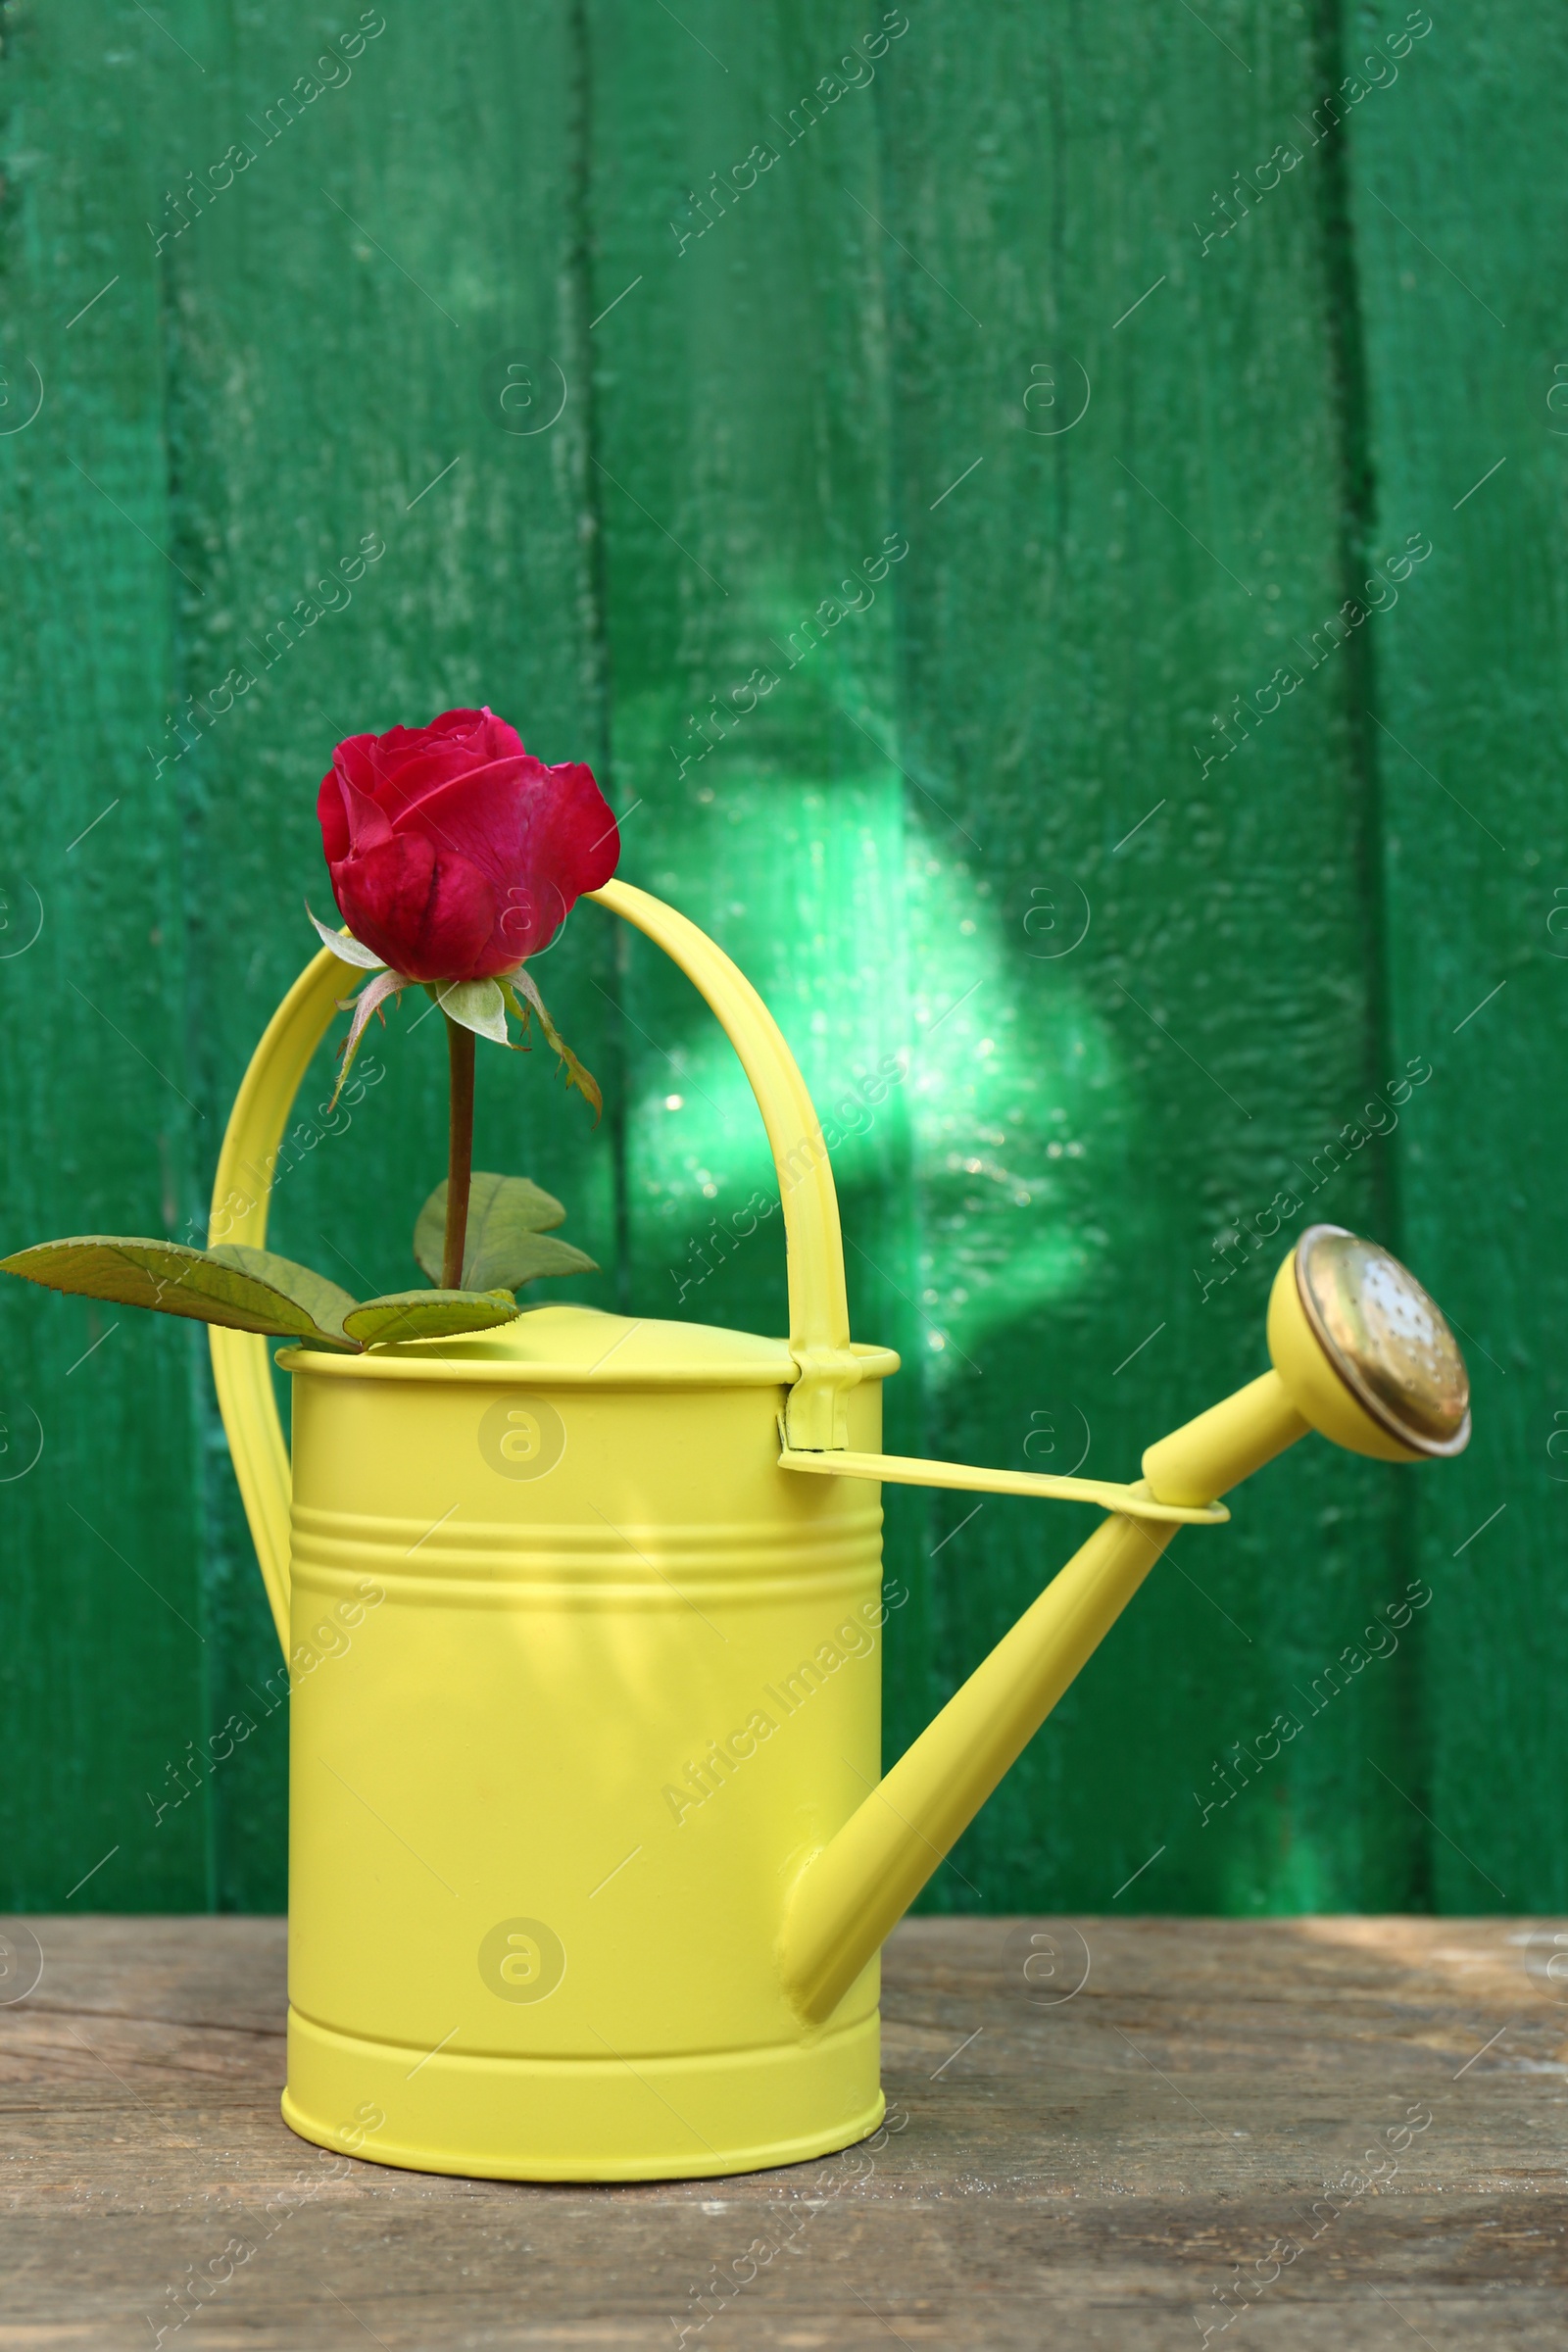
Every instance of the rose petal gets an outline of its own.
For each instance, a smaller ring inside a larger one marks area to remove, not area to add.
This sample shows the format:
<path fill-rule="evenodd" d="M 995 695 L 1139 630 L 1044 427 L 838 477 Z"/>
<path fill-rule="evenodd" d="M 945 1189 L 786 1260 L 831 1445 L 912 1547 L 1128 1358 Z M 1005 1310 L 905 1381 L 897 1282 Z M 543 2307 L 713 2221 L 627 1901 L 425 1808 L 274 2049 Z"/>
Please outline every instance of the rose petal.
<path fill-rule="evenodd" d="M 339 776 L 338 783 L 349 831 L 349 855 L 357 857 L 393 839 L 393 826 L 389 817 L 377 804 L 346 778 Z"/>
<path fill-rule="evenodd" d="M 603 885 L 614 872 L 620 849 L 616 819 L 599 791 L 590 769 L 579 762 L 544 768 L 542 786 L 530 797 L 523 859 L 540 927 L 522 954 L 534 955 L 547 946 L 580 895 Z M 503 905 L 498 930 L 500 943 L 514 945 L 519 931 Z"/>
<path fill-rule="evenodd" d="M 378 782 L 376 798 L 394 819 L 401 817 L 434 792 L 497 763 L 531 762 L 514 730 L 502 721 L 486 718 L 481 729 L 466 737 L 452 737 L 423 747 L 405 758 Z"/>
<path fill-rule="evenodd" d="M 339 769 L 335 767 L 322 778 L 318 797 L 318 815 L 321 827 L 324 855 L 329 865 L 349 854 L 350 836 Z M 339 745 L 334 755 L 335 762 L 350 746 Z"/>
<path fill-rule="evenodd" d="M 375 778 L 375 750 L 378 739 L 372 734 L 362 734 L 343 740 L 333 750 L 333 768 L 362 791 L 373 797 Z"/>
<path fill-rule="evenodd" d="M 399 831 L 416 830 L 479 866 L 496 884 L 501 915 L 486 962 L 497 971 L 536 954 L 552 939 L 579 895 L 606 882 L 614 871 L 619 846 L 615 820 L 586 765 L 570 762 L 555 768 L 529 759 L 496 764 L 444 786 L 398 818 Z"/>
<path fill-rule="evenodd" d="M 539 864 L 570 877 L 566 884 L 572 902 L 585 892 L 600 888 L 612 877 L 618 860 L 620 845 L 616 819 L 587 764 L 567 762 L 545 769 L 551 787 L 532 806 L 530 852 Z"/>
<path fill-rule="evenodd" d="M 482 954 L 495 923 L 496 896 L 486 876 L 465 858 L 438 853 L 419 835 L 400 835 L 332 868 L 332 879 L 338 904 L 355 936 L 390 963 L 421 982 L 480 977 Z"/>
<path fill-rule="evenodd" d="M 432 756 L 456 757 L 459 767 L 484 763 L 493 759 L 520 754 L 522 746 L 514 730 L 488 710 L 462 710 L 444 712 L 426 728 L 395 727 L 382 736 L 368 739 L 373 747 L 372 788 L 379 794 L 383 787 L 404 786 L 408 767 Z"/>
<path fill-rule="evenodd" d="M 460 746 L 456 771 L 472 762 L 462 758 L 461 743 L 484 725 L 484 711 L 459 710 L 445 713 L 428 728 L 394 727 L 382 735 L 363 734 L 345 739 L 334 748 L 333 762 L 335 769 L 368 798 L 376 801 L 409 762 L 428 753 L 435 742 L 450 741 Z"/>
<path fill-rule="evenodd" d="M 434 784 L 415 805 L 402 808 L 393 821 L 397 832 L 418 832 L 438 847 L 465 856 L 500 884 L 518 875 L 525 858 L 528 829 L 527 807 L 547 771 L 527 754 L 463 771 Z"/>

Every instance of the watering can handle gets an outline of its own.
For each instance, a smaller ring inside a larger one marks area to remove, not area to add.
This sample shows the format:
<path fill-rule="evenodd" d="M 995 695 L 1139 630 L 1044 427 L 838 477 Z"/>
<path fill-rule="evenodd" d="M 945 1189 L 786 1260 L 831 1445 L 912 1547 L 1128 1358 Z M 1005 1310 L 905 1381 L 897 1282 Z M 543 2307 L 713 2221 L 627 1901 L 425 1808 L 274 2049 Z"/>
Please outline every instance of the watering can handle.
<path fill-rule="evenodd" d="M 792 1448 L 814 1452 L 846 1446 L 846 1394 L 860 1378 L 860 1360 L 851 1349 L 839 1213 L 827 1147 L 799 1067 L 764 1004 L 733 962 L 689 919 L 652 896 L 619 881 L 589 895 L 664 950 L 695 985 L 727 1032 L 756 1096 L 776 1164 L 786 1238 L 792 1354 L 800 1372 L 786 1408 L 787 1440 Z M 272 1170 L 298 1089 L 352 979 L 343 962 L 323 949 L 306 968 L 278 1007 L 257 1048 L 229 1116 L 215 1182 L 209 1242 L 265 1248 Z M 210 1337 L 216 1387 L 239 1486 L 279 1640 L 288 1650 L 290 1469 L 271 1382 L 269 1341 L 259 1336 L 212 1326 Z"/>

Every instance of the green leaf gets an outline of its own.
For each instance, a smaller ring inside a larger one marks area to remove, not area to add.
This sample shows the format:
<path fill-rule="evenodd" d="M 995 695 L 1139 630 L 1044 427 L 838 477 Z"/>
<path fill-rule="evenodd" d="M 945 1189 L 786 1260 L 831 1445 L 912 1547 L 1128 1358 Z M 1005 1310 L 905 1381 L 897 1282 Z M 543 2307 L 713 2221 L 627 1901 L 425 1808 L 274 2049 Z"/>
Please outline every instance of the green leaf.
<path fill-rule="evenodd" d="M 512 1289 L 542 1276 L 599 1270 L 594 1261 L 567 1243 L 542 1238 L 549 1229 L 564 1223 L 566 1211 L 560 1201 L 527 1179 L 477 1171 L 472 1175 L 463 1274 L 466 1289 Z M 428 1198 L 416 1222 L 414 1255 L 432 1283 L 438 1283 L 442 1270 L 448 1183 L 444 1180 Z"/>
<path fill-rule="evenodd" d="M 448 1336 L 493 1328 L 514 1319 L 520 1311 L 510 1293 L 500 1290 L 486 1292 L 422 1290 L 382 1296 L 359 1305 L 344 1317 L 344 1328 L 350 1338 L 367 1347 Z"/>
<path fill-rule="evenodd" d="M 543 1277 L 599 1271 L 596 1261 L 575 1247 L 554 1236 L 520 1234 L 501 1251 L 465 1264 L 465 1282 L 475 1288 L 504 1288 L 513 1293 L 525 1284 Z"/>
<path fill-rule="evenodd" d="M 40 1245 L 0 1260 L 1 1268 L 51 1289 L 265 1334 L 312 1340 L 344 1348 L 356 1345 L 345 1333 L 341 1315 L 355 1304 L 350 1296 L 311 1270 L 272 1253 L 230 1246 L 204 1251 L 167 1241 L 129 1237 L 86 1236 Z"/>
<path fill-rule="evenodd" d="M 270 1285 L 311 1315 L 318 1328 L 332 1338 L 343 1337 L 343 1317 L 357 1304 L 353 1297 L 334 1282 L 305 1266 L 269 1250 L 238 1245 L 211 1246 L 206 1255 Z"/>

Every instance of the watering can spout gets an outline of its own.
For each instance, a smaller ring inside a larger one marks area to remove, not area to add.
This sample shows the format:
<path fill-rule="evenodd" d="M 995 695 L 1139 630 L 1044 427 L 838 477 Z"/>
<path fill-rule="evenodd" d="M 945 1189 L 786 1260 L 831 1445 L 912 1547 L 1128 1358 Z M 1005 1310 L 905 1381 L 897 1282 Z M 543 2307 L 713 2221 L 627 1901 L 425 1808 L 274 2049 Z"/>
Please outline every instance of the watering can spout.
<path fill-rule="evenodd" d="M 783 1931 L 781 1965 L 786 1987 L 802 2016 L 818 2023 L 831 2014 L 1137 1591 L 1181 1524 L 1314 1429 L 1349 1450 L 1407 1462 L 1460 1451 L 1469 1438 L 1468 1383 L 1460 1352 L 1436 1305 L 1388 1252 L 1331 1226 L 1307 1230 L 1279 1268 L 1269 1304 L 1268 1341 L 1273 1369 L 1148 1449 L 1136 1485 L 826 1846 L 808 1863 L 794 1890 Z"/>

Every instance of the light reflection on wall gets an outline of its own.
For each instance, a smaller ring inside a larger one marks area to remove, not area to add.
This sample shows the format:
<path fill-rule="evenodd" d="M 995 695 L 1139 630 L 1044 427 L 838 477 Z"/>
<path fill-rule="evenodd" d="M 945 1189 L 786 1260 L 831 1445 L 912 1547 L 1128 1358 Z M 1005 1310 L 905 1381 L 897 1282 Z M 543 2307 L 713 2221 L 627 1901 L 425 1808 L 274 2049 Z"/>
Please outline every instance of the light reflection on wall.
<path fill-rule="evenodd" d="M 993 1332 L 1073 1293 L 1090 1280 L 1112 1245 L 1095 1206 L 1117 1183 L 1129 1149 L 1129 1080 L 1072 958 L 1042 960 L 976 858 L 941 821 L 911 814 L 900 778 L 883 773 L 832 785 L 731 782 L 691 835 L 728 834 L 716 858 L 696 837 L 668 850 L 650 879 L 721 941 L 764 996 L 800 1061 L 830 1138 L 847 1232 L 856 1235 L 858 1199 L 891 1180 L 895 1153 L 913 1174 L 918 1206 L 917 1296 L 929 1375 L 941 1385 Z M 695 1267 L 704 1241 L 777 1189 L 760 1119 L 728 1042 L 693 1002 L 639 1059 L 628 1137 L 628 1178 L 638 1264 Z M 770 850 L 764 870 L 752 865 L 744 896 L 724 878 L 746 870 L 747 817 L 766 808 Z M 667 1294 L 637 1298 L 643 1312 L 703 1314 L 700 1297 L 677 1303 L 678 1277 Z M 779 799 L 790 790 L 797 820 L 780 824 Z"/>
<path fill-rule="evenodd" d="M 910 1091 L 915 1164 L 922 1201 L 922 1307 L 930 1316 L 928 1373 L 939 1383 L 956 1375 L 991 1334 L 1071 1295 L 1090 1281 L 1114 1241 L 1099 1222 L 1097 1200 L 1114 1188 L 1129 1146 L 1128 1084 L 1112 1036 L 1089 1004 L 1084 965 L 1036 957 L 1004 887 L 991 882 L 971 852 L 959 858 L 934 839 L 912 837 L 906 887 L 911 930 L 920 943 L 910 1031 L 915 1073 Z"/>

